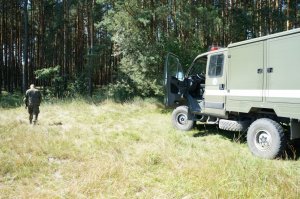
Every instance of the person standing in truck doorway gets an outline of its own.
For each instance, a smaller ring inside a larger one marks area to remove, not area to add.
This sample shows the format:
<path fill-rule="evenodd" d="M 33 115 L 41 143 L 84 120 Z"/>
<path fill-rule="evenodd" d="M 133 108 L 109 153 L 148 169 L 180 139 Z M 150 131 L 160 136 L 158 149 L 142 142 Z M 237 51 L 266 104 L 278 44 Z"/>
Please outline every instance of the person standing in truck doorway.
<path fill-rule="evenodd" d="M 29 116 L 29 123 L 32 124 L 36 124 L 38 119 L 38 115 L 40 111 L 39 112 L 39 108 L 41 101 L 42 97 L 40 91 L 37 89 L 36 89 L 34 84 L 31 84 L 29 89 L 26 92 L 24 100 L 25 104 L 25 108 L 29 109 L 28 110 Z M 33 117 L 34 115 L 34 119 Z"/>

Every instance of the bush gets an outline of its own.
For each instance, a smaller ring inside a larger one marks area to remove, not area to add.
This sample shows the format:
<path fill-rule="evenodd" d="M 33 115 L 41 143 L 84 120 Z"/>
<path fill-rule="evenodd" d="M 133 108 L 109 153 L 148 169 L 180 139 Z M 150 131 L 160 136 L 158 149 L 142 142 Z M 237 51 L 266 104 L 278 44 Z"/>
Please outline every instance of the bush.
<path fill-rule="evenodd" d="M 63 89 L 64 91 L 63 79 L 60 75 L 60 70 L 61 68 L 58 64 L 58 66 L 46 68 L 44 68 L 34 71 L 35 76 L 36 74 L 36 79 L 41 80 L 43 83 L 43 91 L 44 95 L 51 96 L 51 97 L 55 96 L 58 97 L 62 97 Z M 51 82 L 51 86 L 50 88 L 46 88 L 46 82 L 49 81 Z"/>
<path fill-rule="evenodd" d="M 22 94 L 18 92 L 16 93 L 11 94 L 7 92 L 3 91 L 2 90 L 0 97 L 0 107 L 3 108 L 12 108 L 21 106 L 23 103 L 23 98 Z"/>
<path fill-rule="evenodd" d="M 88 79 L 86 75 L 84 74 L 80 75 L 82 76 L 76 77 L 75 76 L 75 81 L 68 84 L 68 87 L 65 95 L 68 96 L 74 97 L 75 96 L 82 95 L 86 95 L 88 92 Z"/>
<path fill-rule="evenodd" d="M 111 98 L 117 102 L 122 102 L 130 100 L 135 96 L 135 94 L 134 90 L 127 82 L 123 81 L 119 81 L 113 84 L 109 84 L 107 88 L 107 97 Z"/>

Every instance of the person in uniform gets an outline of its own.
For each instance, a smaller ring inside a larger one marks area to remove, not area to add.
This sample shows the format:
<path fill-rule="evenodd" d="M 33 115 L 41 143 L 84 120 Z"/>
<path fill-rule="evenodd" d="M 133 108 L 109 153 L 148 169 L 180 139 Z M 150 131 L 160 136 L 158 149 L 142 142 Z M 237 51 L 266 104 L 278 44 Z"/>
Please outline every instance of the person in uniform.
<path fill-rule="evenodd" d="M 41 101 L 42 96 L 41 95 L 40 91 L 37 89 L 36 89 L 34 84 L 30 84 L 30 90 L 29 88 L 26 92 L 24 100 L 25 104 L 25 107 L 28 108 L 29 118 L 30 125 L 31 123 L 36 124 L 38 117 L 39 111 L 40 113 L 39 108 Z M 34 116 L 34 121 L 33 118 L 33 114 Z"/>

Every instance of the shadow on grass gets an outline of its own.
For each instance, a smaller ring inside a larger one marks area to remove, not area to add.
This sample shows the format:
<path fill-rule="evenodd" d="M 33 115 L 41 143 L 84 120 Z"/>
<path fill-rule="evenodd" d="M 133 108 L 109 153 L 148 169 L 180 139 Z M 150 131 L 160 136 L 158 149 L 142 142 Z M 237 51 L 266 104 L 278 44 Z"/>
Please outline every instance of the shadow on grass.
<path fill-rule="evenodd" d="M 300 140 L 298 139 L 299 140 L 289 141 L 288 144 L 286 152 L 286 155 L 287 159 L 294 160 L 298 160 L 300 157 Z"/>
<path fill-rule="evenodd" d="M 239 132 L 235 132 L 227 131 L 219 129 L 217 125 L 197 125 L 197 129 L 199 130 L 197 133 L 193 134 L 193 137 L 203 137 L 211 135 L 220 135 L 225 138 L 237 143 L 244 144 L 247 142 L 247 131 Z M 288 145 L 284 155 L 283 159 L 292 160 L 298 160 L 300 157 L 300 139 L 292 141 L 288 140 Z"/>
<path fill-rule="evenodd" d="M 220 135 L 234 142 L 242 143 L 246 143 L 246 132 L 235 132 L 227 131 L 219 129 L 217 125 L 197 125 L 199 132 L 196 133 L 192 136 L 195 137 L 204 137 L 210 135 Z"/>

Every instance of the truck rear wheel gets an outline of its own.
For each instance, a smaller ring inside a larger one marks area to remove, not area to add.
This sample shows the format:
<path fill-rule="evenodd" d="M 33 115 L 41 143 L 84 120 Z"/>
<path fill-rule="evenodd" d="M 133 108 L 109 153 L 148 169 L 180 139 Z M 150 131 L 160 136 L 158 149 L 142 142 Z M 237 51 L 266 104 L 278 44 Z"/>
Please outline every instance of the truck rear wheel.
<path fill-rule="evenodd" d="M 188 114 L 189 114 L 187 106 L 178 106 L 172 113 L 172 123 L 174 127 L 178 129 L 183 131 L 187 131 L 191 130 L 194 126 L 195 121 L 187 119 L 190 118 Z"/>
<path fill-rule="evenodd" d="M 276 122 L 270 119 L 266 118 L 262 118 L 255 121 L 251 124 L 248 130 L 247 135 L 247 143 L 250 150 L 254 155 L 263 158 L 269 159 L 273 159 L 282 155 L 286 147 L 287 143 L 286 138 L 284 134 L 284 130 L 282 126 Z"/>

